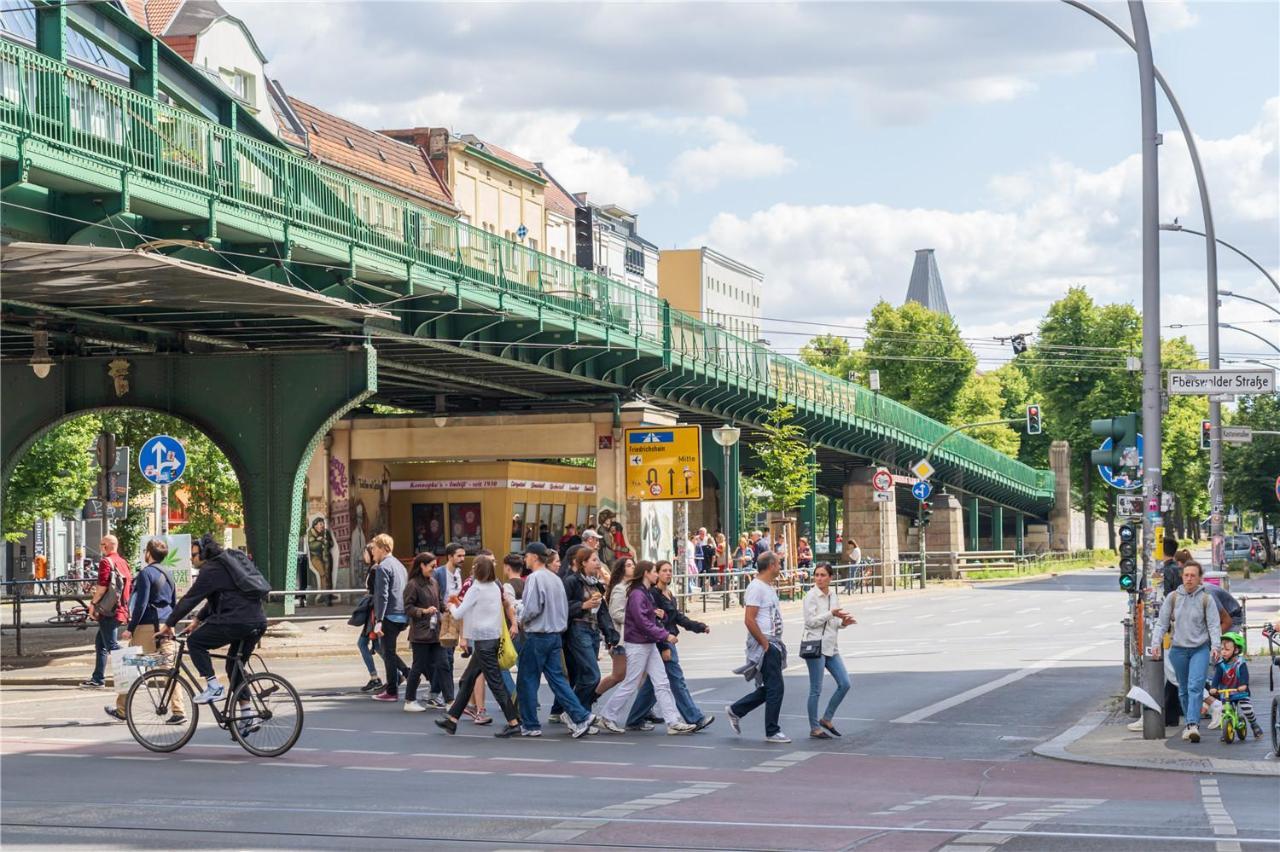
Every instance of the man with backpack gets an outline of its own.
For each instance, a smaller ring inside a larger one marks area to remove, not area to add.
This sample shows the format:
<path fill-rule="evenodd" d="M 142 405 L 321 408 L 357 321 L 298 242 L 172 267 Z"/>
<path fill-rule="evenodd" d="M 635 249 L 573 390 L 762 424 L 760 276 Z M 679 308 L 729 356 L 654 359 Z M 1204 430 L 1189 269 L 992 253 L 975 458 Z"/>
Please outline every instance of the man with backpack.
<path fill-rule="evenodd" d="M 195 617 L 187 643 L 191 660 L 200 675 L 207 680 L 206 689 L 193 699 L 195 703 L 212 703 L 221 699 L 226 692 L 214 673 L 210 651 L 227 645 L 227 671 L 230 679 L 229 688 L 234 692 L 239 685 L 239 673 L 233 661 L 247 662 L 267 624 L 263 604 L 271 588 L 247 554 L 237 549 L 224 550 L 208 533 L 191 547 L 193 567 L 199 569 L 198 577 L 186 594 L 179 600 L 157 634 L 157 641 L 173 634 L 173 627 L 199 604 L 205 601 L 205 608 Z"/>
<path fill-rule="evenodd" d="M 144 654 L 158 654 L 164 666 L 172 665 L 176 652 L 176 644 L 171 638 L 163 637 L 157 641 L 157 632 L 161 623 L 169 616 L 176 598 L 176 589 L 172 576 L 162 565 L 168 554 L 168 545 L 162 539 L 152 539 L 147 543 L 144 553 L 146 564 L 134 579 L 130 601 L 130 616 L 125 630 L 120 635 L 120 639 L 131 645 L 139 646 Z M 171 715 L 167 722 L 176 725 L 185 722 L 185 714 L 180 694 L 175 690 L 170 706 Z M 119 694 L 115 705 L 104 708 L 108 716 L 119 722 L 125 722 L 126 694 Z"/>
<path fill-rule="evenodd" d="M 111 652 L 118 649 L 117 636 L 119 627 L 128 621 L 129 616 L 127 607 L 132 588 L 133 577 L 128 562 L 118 554 L 118 539 L 113 535 L 103 535 L 100 544 L 101 560 L 98 567 L 98 580 L 89 607 L 88 619 L 98 621 L 98 631 L 95 637 L 95 666 L 90 679 L 80 684 L 81 688 L 98 689 L 105 687 L 105 670 Z"/>

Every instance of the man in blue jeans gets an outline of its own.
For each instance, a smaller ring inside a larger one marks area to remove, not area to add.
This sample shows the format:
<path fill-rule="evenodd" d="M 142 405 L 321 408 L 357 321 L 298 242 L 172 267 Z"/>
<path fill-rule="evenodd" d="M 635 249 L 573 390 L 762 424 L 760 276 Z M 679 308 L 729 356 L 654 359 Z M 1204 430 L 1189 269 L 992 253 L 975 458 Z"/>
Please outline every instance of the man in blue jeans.
<path fill-rule="evenodd" d="M 524 645 L 520 652 L 517 682 L 518 703 L 523 736 L 542 736 L 537 705 L 540 680 L 544 675 L 557 701 L 569 716 L 568 726 L 574 739 L 589 732 L 595 716 L 583 707 L 567 681 L 561 663 L 562 637 L 568 626 L 568 601 L 563 582 L 557 575 L 547 570 L 549 550 L 541 541 L 530 542 L 525 551 L 525 562 L 531 572 L 525 580 L 522 598 L 521 633 L 524 637 Z"/>
<path fill-rule="evenodd" d="M 131 595 L 133 578 L 129 564 L 118 552 L 118 540 L 116 536 L 108 534 L 100 539 L 101 560 L 98 567 L 98 578 L 89 607 L 88 619 L 98 622 L 98 630 L 95 636 L 95 665 L 90 678 L 79 685 L 85 689 L 102 689 L 105 685 L 106 668 L 111 652 L 120 648 L 117 641 L 118 629 L 129 621 L 128 603 Z"/>
<path fill-rule="evenodd" d="M 669 589 L 673 571 L 670 561 L 659 561 L 659 581 L 650 591 L 664 627 L 669 634 L 678 636 L 681 628 L 694 633 L 709 633 L 710 629 L 706 624 L 692 620 L 679 611 L 677 601 Z M 684 677 L 676 646 L 661 644 L 659 648 L 663 655 L 665 669 L 677 707 L 685 721 L 695 726 L 695 732 L 704 729 L 714 722 L 715 717 L 704 713 L 693 700 Z M 627 727 L 645 731 L 652 730 L 655 722 L 648 718 L 656 703 L 656 695 L 650 680 L 646 679 L 638 693 L 626 722 Z"/>
<path fill-rule="evenodd" d="M 735 733 L 741 734 L 740 717 L 765 704 L 765 741 L 772 743 L 790 743 L 791 739 L 780 729 L 779 721 L 784 689 L 782 673 L 787 651 L 782 640 L 782 623 L 779 600 L 773 584 L 780 570 L 780 560 L 774 552 L 766 551 L 757 558 L 757 577 L 751 581 L 744 595 L 745 608 L 744 621 L 749 634 L 747 642 L 747 663 L 734 672 L 752 677 L 757 685 L 755 690 L 726 708 L 729 724 Z"/>

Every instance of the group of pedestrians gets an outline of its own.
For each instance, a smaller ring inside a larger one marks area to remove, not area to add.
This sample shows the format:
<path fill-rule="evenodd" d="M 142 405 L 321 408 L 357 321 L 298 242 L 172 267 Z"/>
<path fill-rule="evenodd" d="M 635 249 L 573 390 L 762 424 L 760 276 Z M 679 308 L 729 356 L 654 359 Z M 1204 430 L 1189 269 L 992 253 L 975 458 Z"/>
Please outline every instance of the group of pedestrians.
<path fill-rule="evenodd" d="M 465 716 L 479 726 L 493 723 L 485 709 L 485 686 L 492 695 L 503 722 L 495 737 L 542 736 L 539 689 L 544 680 L 554 698 L 547 721 L 565 724 L 572 736 L 649 731 L 661 723 L 668 735 L 689 735 L 708 728 L 716 718 L 699 707 L 688 689 L 678 649 L 683 634 L 708 634 L 711 628 L 680 611 L 671 561 L 638 561 L 623 555 L 607 567 L 601 559 L 600 536 L 584 535 L 562 554 L 540 541 L 529 542 L 522 554 L 509 554 L 499 567 L 492 552 L 480 550 L 465 581 L 461 571 L 466 549 L 451 542 L 445 549 L 443 566 L 430 552 L 414 556 L 409 570 L 391 553 L 395 543 L 385 533 L 370 540 L 366 559 L 371 565 L 368 602 L 353 618 L 363 618 L 360 645 L 377 701 L 399 702 L 399 683 L 406 683 L 403 707 L 406 712 L 444 711 L 434 723 L 451 735 Z M 732 729 L 740 734 L 742 717 L 764 705 L 766 740 L 789 743 L 779 724 L 787 650 L 782 638 L 783 622 L 775 583 L 781 566 L 778 556 L 767 548 L 754 559 L 757 574 L 745 591 L 746 663 L 735 671 L 754 683 L 754 691 L 725 709 Z M 809 735 L 820 740 L 839 736 L 833 716 L 849 690 L 849 680 L 838 650 L 838 631 L 856 622 L 838 603 L 829 565 L 815 569 L 816 583 L 805 598 L 801 655 L 809 666 Z M 821 718 L 817 707 L 827 672 L 836 686 Z M 469 661 L 455 689 L 452 659 L 457 649 Z M 413 663 L 407 666 L 397 653 L 398 638 L 407 633 Z M 384 662 L 380 681 L 371 662 L 375 647 Z M 417 698 L 423 679 L 429 684 L 429 698 Z M 601 672 L 601 648 L 607 650 L 608 672 Z"/>

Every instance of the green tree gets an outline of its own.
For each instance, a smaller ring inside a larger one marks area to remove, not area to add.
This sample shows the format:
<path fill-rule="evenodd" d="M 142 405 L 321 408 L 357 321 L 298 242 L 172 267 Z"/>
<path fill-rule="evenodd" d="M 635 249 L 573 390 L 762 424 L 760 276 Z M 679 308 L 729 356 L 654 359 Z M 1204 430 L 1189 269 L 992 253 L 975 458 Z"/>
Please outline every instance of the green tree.
<path fill-rule="evenodd" d="M 1006 419 L 1005 407 L 1000 379 L 992 373 L 983 374 L 973 373 L 964 385 L 957 397 L 953 414 L 949 422 L 952 426 Z M 1010 456 L 1017 456 L 1021 434 L 1008 424 L 998 424 L 966 430 L 966 434 Z"/>
<path fill-rule="evenodd" d="M 1227 502 L 1244 511 L 1256 511 L 1262 516 L 1264 524 L 1270 529 L 1280 525 L 1280 503 L 1275 492 L 1277 478 L 1280 474 L 1280 436 L 1256 436 L 1252 443 L 1224 445 L 1224 494 Z M 1280 394 L 1242 396 L 1232 420 L 1232 425 L 1248 426 L 1256 430 L 1280 431 Z"/>
<path fill-rule="evenodd" d="M 867 341 L 862 352 L 864 368 L 879 370 L 882 393 L 930 417 L 945 422 L 952 419 L 960 393 L 976 366 L 976 357 L 962 338 L 951 316 L 930 310 L 915 302 L 908 302 L 899 308 L 881 300 L 872 310 Z"/>
<path fill-rule="evenodd" d="M 828 334 L 824 334 L 813 338 L 800 348 L 800 360 L 805 363 L 829 374 L 847 380 L 853 375 L 859 374 L 862 360 L 859 351 L 852 349 L 846 338 Z"/>
<path fill-rule="evenodd" d="M 1162 489 L 1176 495 L 1177 501 L 1172 519 L 1174 528 L 1185 536 L 1187 528 L 1193 526 L 1208 514 L 1209 508 L 1207 488 L 1208 453 L 1200 449 L 1201 422 L 1208 417 L 1208 397 L 1173 395 L 1168 399 L 1168 411 L 1162 419 Z M 1183 336 L 1162 341 L 1162 369 L 1197 369 L 1205 366 L 1197 357 L 1193 346 Z"/>
<path fill-rule="evenodd" d="M 5 490 L 4 535 L 7 541 L 19 540 L 27 534 L 37 521 L 59 515 L 77 514 L 95 490 L 98 469 L 93 450 L 101 426 L 96 416 L 82 416 L 57 426 L 36 441 L 15 467 Z"/>
<path fill-rule="evenodd" d="M 793 422 L 794 408 L 788 405 L 780 405 L 768 413 L 761 429 L 765 437 L 752 447 L 760 465 L 753 478 L 768 494 L 766 505 L 769 510 L 784 513 L 796 507 L 812 492 L 816 466 L 810 462 L 810 447 L 803 439 L 803 429 Z"/>

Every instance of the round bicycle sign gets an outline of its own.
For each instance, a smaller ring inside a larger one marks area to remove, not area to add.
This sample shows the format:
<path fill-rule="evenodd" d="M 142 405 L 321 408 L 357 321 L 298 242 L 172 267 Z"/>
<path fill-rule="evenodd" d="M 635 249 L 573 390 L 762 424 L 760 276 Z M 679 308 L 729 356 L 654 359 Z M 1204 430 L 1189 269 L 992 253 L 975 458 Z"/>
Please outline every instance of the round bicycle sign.
<path fill-rule="evenodd" d="M 871 481 L 873 489 L 880 492 L 887 492 L 893 488 L 893 476 L 887 468 L 880 467 L 876 469 Z"/>

